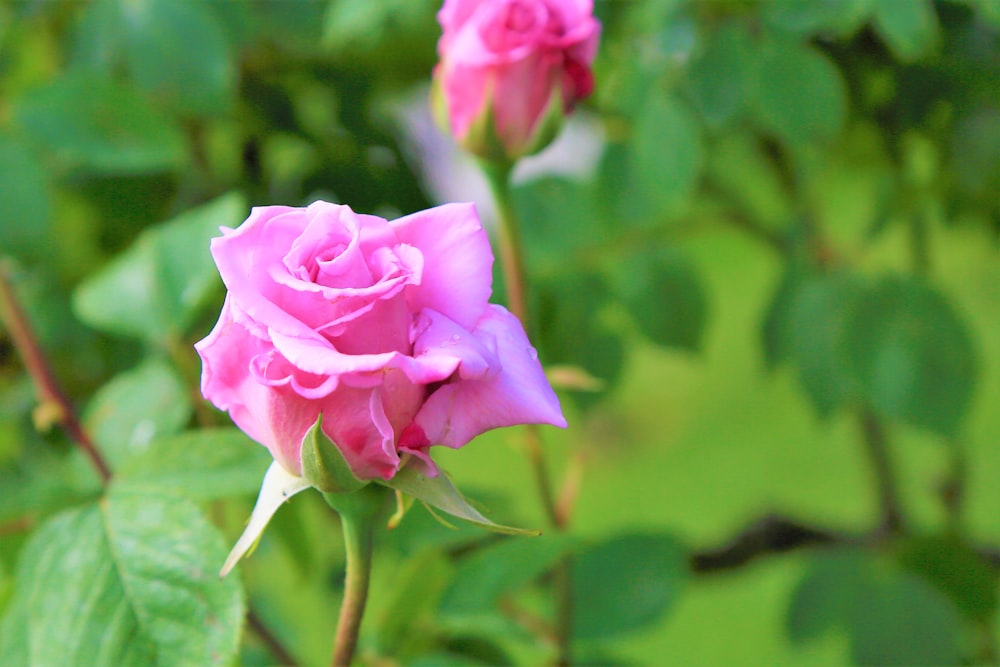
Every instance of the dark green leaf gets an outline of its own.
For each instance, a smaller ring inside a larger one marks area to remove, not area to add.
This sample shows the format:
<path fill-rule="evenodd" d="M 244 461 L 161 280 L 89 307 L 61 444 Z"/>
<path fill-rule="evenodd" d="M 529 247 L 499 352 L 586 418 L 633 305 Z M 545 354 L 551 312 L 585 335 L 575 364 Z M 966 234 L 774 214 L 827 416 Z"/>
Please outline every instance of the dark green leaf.
<path fill-rule="evenodd" d="M 815 557 L 806 573 L 795 588 L 786 618 L 786 625 L 792 641 L 804 641 L 817 638 L 837 626 L 843 626 L 853 612 L 859 591 L 865 584 L 864 580 L 866 561 L 863 552 L 856 550 L 840 550 Z"/>
<path fill-rule="evenodd" d="M 39 528 L 23 551 L 18 568 L 15 595 L 0 632 L 0 658 L 6 667 L 149 667 L 153 665 L 229 665 L 236 653 L 244 609 L 242 590 L 236 578 L 220 579 L 216 571 L 226 553 L 220 536 L 193 504 L 180 498 L 113 490 L 103 502 L 57 515 Z"/>
<path fill-rule="evenodd" d="M 516 590 L 542 574 L 571 549 L 574 541 L 563 535 L 544 535 L 537 539 L 506 539 L 492 546 L 477 551 L 470 557 L 461 562 L 441 602 L 441 608 L 444 613 L 458 614 L 488 611 L 494 608 L 502 594 Z"/>
<path fill-rule="evenodd" d="M 934 45 L 938 37 L 938 23 L 936 13 L 930 0 L 910 0 L 903 2 L 896 0 L 873 0 L 875 6 L 874 25 L 882 38 L 900 61 L 911 62 L 920 58 Z"/>
<path fill-rule="evenodd" d="M 675 250 L 641 250 L 626 256 L 624 260 L 628 268 L 615 274 L 619 294 L 642 333 L 657 344 L 694 351 L 698 348 L 706 322 L 708 309 L 707 298 L 695 267 L 683 254 Z"/>
<path fill-rule="evenodd" d="M 920 281 L 888 276 L 864 292 L 850 323 L 848 345 L 850 363 L 873 406 L 885 415 L 950 436 L 957 434 L 961 419 L 971 399 L 976 377 L 976 362 L 971 340 L 963 322 L 944 296 Z"/>
<path fill-rule="evenodd" d="M 816 558 L 794 592 L 787 620 L 789 633 L 794 641 L 812 640 L 835 627 L 845 628 L 849 634 L 853 663 L 861 665 L 949 665 L 962 663 L 958 642 L 961 626 L 958 612 L 947 598 L 922 580 L 888 561 L 869 556 L 858 550 L 844 550 L 822 555 Z"/>
<path fill-rule="evenodd" d="M 181 431 L 191 417 L 191 405 L 187 389 L 170 365 L 158 359 L 149 359 L 137 367 L 117 376 L 97 391 L 88 406 L 83 418 L 85 426 L 114 469 L 128 458 L 144 452 L 152 440 Z"/>
<path fill-rule="evenodd" d="M 667 535 L 635 534 L 616 537 L 596 544 L 573 558 L 573 585 L 574 597 L 573 638 L 588 639 L 609 637 L 640 628 L 658 620 L 678 599 L 687 576 L 685 552 L 675 539 Z"/>
<path fill-rule="evenodd" d="M 828 140 L 837 135 L 844 124 L 847 108 L 846 86 L 837 68 L 826 55 L 813 47 L 785 38 L 773 38 L 762 41 L 758 58 L 754 102 L 755 115 L 762 126 L 775 136 L 791 144 Z"/>
<path fill-rule="evenodd" d="M 193 499 L 206 500 L 241 495 L 254 495 L 259 489 L 262 477 L 271 460 L 271 456 L 265 448 L 252 441 L 239 430 L 232 428 L 203 429 L 153 441 L 143 454 L 131 458 L 115 472 L 120 484 L 148 490 L 156 489 L 165 492 L 180 492 Z"/>
<path fill-rule="evenodd" d="M 573 261 L 574 255 L 588 247 L 598 246 L 606 239 L 607 231 L 602 228 L 592 187 L 588 184 L 564 178 L 550 176 L 537 179 L 516 187 L 513 192 L 515 207 L 521 218 L 521 226 L 525 240 L 525 251 L 533 272 L 553 273 L 565 270 L 567 263 Z"/>
<path fill-rule="evenodd" d="M 164 346 L 182 336 L 221 285 L 209 248 L 210 239 L 219 235 L 219 226 L 235 226 L 246 213 L 243 197 L 230 193 L 143 233 L 134 245 L 99 272 L 80 285 L 74 295 L 74 308 L 80 318 L 92 326 L 109 332 L 135 336 Z"/>
<path fill-rule="evenodd" d="M 919 575 L 949 597 L 959 609 L 971 619 L 987 623 L 993 618 L 998 606 L 997 580 L 994 571 L 981 555 L 960 539 L 950 536 L 912 538 L 904 543 L 900 556 L 902 564 L 911 571 Z"/>
<path fill-rule="evenodd" d="M 784 326 L 775 331 L 776 345 L 784 345 L 779 341 L 787 341 L 791 346 L 792 358 L 797 365 L 800 381 L 819 413 L 826 417 L 844 403 L 858 396 L 860 389 L 851 368 L 849 354 L 848 329 L 861 288 L 860 281 L 850 273 L 832 273 L 802 282 L 796 290 Z"/>
<path fill-rule="evenodd" d="M 921 579 L 903 572 L 888 570 L 872 572 L 865 585 L 859 589 L 853 615 L 850 621 L 851 651 L 854 662 L 860 665 L 897 666 L 904 667 L 915 665 L 954 665 L 963 663 L 959 640 L 962 627 L 958 612 L 947 598 Z"/>
<path fill-rule="evenodd" d="M 185 142 L 180 129 L 147 100 L 132 89 L 119 85 L 104 77 L 78 73 L 65 75 L 22 96 L 14 106 L 15 117 L 33 140 L 50 151 L 61 161 L 73 167 L 81 167 L 107 173 L 122 174 L 143 173 L 176 169 L 186 161 Z"/>
<path fill-rule="evenodd" d="M 600 319 L 601 309 L 612 299 L 608 289 L 597 273 L 564 273 L 540 284 L 537 314 L 540 347 L 544 364 L 571 364 L 583 367 L 588 373 L 610 384 L 618 377 L 624 363 L 624 350 L 621 338 L 604 326 Z"/>

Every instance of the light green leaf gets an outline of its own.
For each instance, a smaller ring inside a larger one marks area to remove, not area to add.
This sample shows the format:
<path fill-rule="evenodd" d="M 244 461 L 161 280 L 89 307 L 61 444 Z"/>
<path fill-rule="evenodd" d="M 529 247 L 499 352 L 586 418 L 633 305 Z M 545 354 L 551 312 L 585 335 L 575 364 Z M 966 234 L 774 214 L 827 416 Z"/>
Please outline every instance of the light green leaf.
<path fill-rule="evenodd" d="M 145 231 L 134 244 L 102 270 L 80 285 L 74 295 L 74 308 L 79 318 L 97 329 L 142 338 L 163 346 L 184 335 L 211 297 L 221 288 L 221 281 L 209 250 L 210 239 L 220 235 L 219 226 L 236 226 L 246 213 L 244 200 L 240 194 L 232 193 L 184 213 L 169 221 Z"/>
<path fill-rule="evenodd" d="M 680 100 L 652 91 L 646 98 L 636 120 L 629 146 L 630 154 L 630 177 L 635 179 L 643 197 L 649 201 L 655 221 L 680 212 L 693 192 L 701 169 L 703 153 L 700 129 L 691 111 Z"/>
<path fill-rule="evenodd" d="M 137 92 L 113 82 L 106 77 L 71 72 L 21 96 L 14 104 L 14 115 L 31 139 L 53 153 L 55 157 L 68 165 L 111 174 L 134 174 L 171 170 L 180 167 L 186 160 L 185 140 L 178 126 Z"/>
<path fill-rule="evenodd" d="M 930 0 L 908 0 L 904 2 L 897 0 L 874 0 L 875 4 L 874 24 L 881 37 L 899 60 L 905 63 L 913 62 L 926 54 L 937 41 L 939 29 L 936 13 Z"/>
<path fill-rule="evenodd" d="M 757 62 L 757 72 L 753 108 L 757 119 L 767 131 L 791 144 L 829 140 L 839 133 L 845 121 L 847 109 L 847 97 L 846 86 L 838 69 L 828 57 L 814 47 L 787 38 L 763 40 Z"/>
<path fill-rule="evenodd" d="M 119 485 L 171 493 L 180 492 L 187 497 L 198 500 L 207 500 L 257 493 L 262 477 L 272 459 L 267 449 L 254 442 L 236 428 L 214 429 L 201 429 L 153 441 L 141 455 L 131 457 L 115 472 Z"/>
<path fill-rule="evenodd" d="M 420 473 L 412 466 L 407 466 L 398 471 L 394 477 L 387 481 L 376 480 L 380 483 L 391 488 L 412 496 L 434 508 L 478 526 L 500 533 L 515 535 L 538 535 L 541 531 L 516 528 L 494 523 L 470 505 L 442 471 L 437 477 L 428 477 Z"/>
<path fill-rule="evenodd" d="M 693 59 L 688 69 L 688 81 L 696 105 L 708 127 L 719 127 L 731 121 L 744 107 L 752 73 L 751 65 L 754 52 L 754 47 L 748 30 L 740 24 L 731 23 L 722 26 L 710 36 L 703 52 Z"/>
<path fill-rule="evenodd" d="M 220 580 L 215 571 L 225 554 L 221 537 L 196 506 L 182 498 L 113 489 L 103 501 L 54 516 L 37 530 L 20 556 L 14 597 L 0 631 L 0 659 L 6 667 L 146 667 L 230 665 L 236 653 L 244 611 L 243 593 L 237 579 Z"/>
<path fill-rule="evenodd" d="M 115 377 L 97 391 L 88 405 L 83 417 L 84 425 L 109 461 L 113 470 L 129 458 L 145 451 L 154 439 L 178 432 L 187 424 L 192 411 L 188 391 L 171 366 L 163 361 L 151 358 L 132 369 Z"/>

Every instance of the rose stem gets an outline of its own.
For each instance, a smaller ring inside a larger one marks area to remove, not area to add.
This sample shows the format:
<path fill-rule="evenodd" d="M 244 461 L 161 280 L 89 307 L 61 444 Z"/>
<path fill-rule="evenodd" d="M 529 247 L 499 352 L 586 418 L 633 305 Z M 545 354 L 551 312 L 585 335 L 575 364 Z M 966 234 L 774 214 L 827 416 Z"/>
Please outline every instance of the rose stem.
<path fill-rule="evenodd" d="M 531 339 L 532 328 L 525 305 L 526 279 L 518 222 L 512 199 L 510 180 L 513 164 L 481 161 L 480 165 L 484 172 L 496 205 L 498 221 L 498 240 L 500 259 L 511 312 L 518 318 Z M 553 490 L 551 478 L 541 445 L 541 438 L 537 426 L 528 424 L 525 439 L 528 457 L 532 466 L 540 498 L 550 525 L 559 532 L 566 531 L 569 513 L 560 512 Z M 557 665 L 570 665 L 570 648 L 573 600 L 572 595 L 571 559 L 567 556 L 560 559 L 555 569 L 553 583 L 557 606 L 556 631 L 559 654 L 557 660 Z"/>
<path fill-rule="evenodd" d="M 18 299 L 10 278 L 10 269 L 6 260 L 0 260 L 0 320 L 7 329 L 14 346 L 18 351 L 33 383 L 39 404 L 35 412 L 36 427 L 42 428 L 54 422 L 59 422 L 71 438 L 83 451 L 98 472 L 102 482 L 107 483 L 111 477 L 110 469 L 97 448 L 81 424 L 68 400 L 59 388 L 54 375 L 32 329 L 28 318 Z"/>
<path fill-rule="evenodd" d="M 326 502 L 340 514 L 346 554 L 345 588 L 335 638 L 332 667 L 349 667 L 355 651 L 367 598 L 371 568 L 375 520 L 386 496 L 388 490 L 373 483 L 353 493 L 323 493 Z"/>

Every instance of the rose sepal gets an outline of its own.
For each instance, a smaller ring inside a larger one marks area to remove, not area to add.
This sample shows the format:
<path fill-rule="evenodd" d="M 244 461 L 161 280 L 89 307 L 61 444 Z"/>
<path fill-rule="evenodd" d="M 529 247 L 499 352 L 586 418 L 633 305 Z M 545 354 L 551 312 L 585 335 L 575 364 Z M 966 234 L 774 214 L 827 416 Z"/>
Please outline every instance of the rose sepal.
<path fill-rule="evenodd" d="M 376 480 L 376 482 L 419 500 L 424 504 L 470 523 L 501 534 L 538 536 L 542 533 L 538 530 L 524 529 L 498 524 L 490 520 L 473 507 L 455 487 L 443 471 L 433 478 L 423 474 L 412 465 L 403 467 L 390 480 Z"/>
<path fill-rule="evenodd" d="M 543 113 L 537 120 L 530 136 L 525 144 L 518 152 L 516 157 L 529 156 L 539 152 L 548 146 L 558 135 L 565 123 L 566 113 L 562 86 L 554 85 Z"/>
<path fill-rule="evenodd" d="M 471 122 L 464 136 L 458 141 L 463 148 L 479 158 L 492 163 L 512 165 L 518 156 L 516 151 L 505 145 L 497 130 L 497 124 L 493 96 L 493 83 L 489 82 L 484 95 L 484 102 L 480 111 Z"/>
<path fill-rule="evenodd" d="M 264 476 L 260 492 L 247 526 L 228 556 L 220 572 L 221 577 L 226 576 L 243 556 L 252 552 L 268 523 L 279 507 L 287 500 L 296 494 L 312 486 L 310 482 L 304 478 L 292 474 L 276 461 L 273 461 Z"/>
<path fill-rule="evenodd" d="M 345 494 L 355 492 L 370 483 L 356 477 L 340 450 L 322 430 L 322 413 L 302 439 L 301 458 L 303 477 L 313 486 L 325 494 Z"/>

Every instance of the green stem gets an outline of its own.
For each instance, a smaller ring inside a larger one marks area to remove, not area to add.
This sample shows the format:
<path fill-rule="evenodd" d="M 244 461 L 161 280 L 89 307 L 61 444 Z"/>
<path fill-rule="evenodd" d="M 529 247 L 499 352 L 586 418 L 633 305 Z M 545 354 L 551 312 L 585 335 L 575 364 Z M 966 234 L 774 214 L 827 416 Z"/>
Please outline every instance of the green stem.
<path fill-rule="evenodd" d="M 888 438 L 884 426 L 872 409 L 866 406 L 860 409 L 859 419 L 869 457 L 875 472 L 881 517 L 880 522 L 880 532 L 885 535 L 892 536 L 901 534 L 905 528 L 897 489 L 888 450 Z"/>
<path fill-rule="evenodd" d="M 521 322 L 530 338 L 532 333 L 532 324 L 529 320 L 526 306 L 527 281 L 518 221 L 512 199 L 510 180 L 513 164 L 482 161 L 480 163 L 491 190 L 496 207 L 498 220 L 498 242 L 501 267 L 504 277 L 510 310 Z M 556 630 L 558 650 L 556 664 L 562 667 L 571 664 L 570 652 L 573 603 L 571 567 L 570 557 L 565 557 L 556 564 L 553 574 L 553 584 L 556 606 Z M 529 424 L 526 428 L 526 447 L 543 507 L 550 525 L 558 532 L 565 532 L 569 516 L 559 509 L 551 478 L 541 445 L 540 433 L 537 426 Z"/>
<path fill-rule="evenodd" d="M 346 554 L 345 588 L 335 638 L 332 667 L 349 667 L 354 655 L 367 599 L 371 568 L 375 520 L 388 492 L 385 488 L 373 483 L 359 490 L 348 494 L 324 493 L 324 497 L 329 505 L 337 511 L 341 518 Z"/>
<path fill-rule="evenodd" d="M 513 206 L 509 180 L 513 164 L 480 161 L 480 164 L 487 179 L 496 208 L 498 221 L 498 243 L 501 267 L 505 282 L 508 304 L 512 313 L 521 321 L 530 337 L 526 308 L 526 282 L 523 258 L 523 253 L 518 222 Z"/>

